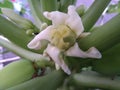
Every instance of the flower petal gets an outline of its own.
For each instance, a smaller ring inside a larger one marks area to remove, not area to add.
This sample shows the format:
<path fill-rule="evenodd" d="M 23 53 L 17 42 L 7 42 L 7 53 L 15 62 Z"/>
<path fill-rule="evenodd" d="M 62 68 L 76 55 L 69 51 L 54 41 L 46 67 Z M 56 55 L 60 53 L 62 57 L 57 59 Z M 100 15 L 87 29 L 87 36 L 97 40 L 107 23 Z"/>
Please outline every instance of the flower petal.
<path fill-rule="evenodd" d="M 52 29 L 53 29 L 52 26 L 48 26 L 45 30 L 41 31 L 38 35 L 35 36 L 33 40 L 29 42 L 27 46 L 28 46 L 28 48 L 32 49 L 36 49 L 37 50 L 41 48 L 41 40 L 45 40 L 43 39 L 50 41 L 50 39 L 49 34 Z"/>
<path fill-rule="evenodd" d="M 72 73 L 71 72 L 68 67 L 65 63 L 63 59 L 61 58 L 60 57 L 60 50 L 56 47 L 52 46 L 54 45 L 48 44 L 48 47 L 46 48 L 45 53 L 47 53 L 52 59 L 55 63 L 55 64 L 59 65 L 56 67 L 60 66 L 64 72 L 68 74 L 68 75 Z M 57 67 L 57 69 L 58 69 L 58 68 Z"/>
<path fill-rule="evenodd" d="M 53 25 L 56 27 L 59 25 L 64 24 L 65 24 L 65 21 L 67 17 L 68 19 L 68 15 L 64 13 L 57 11 L 54 11 L 50 12 L 44 12 L 43 14 L 47 19 L 51 20 Z"/>
<path fill-rule="evenodd" d="M 66 21 L 66 25 L 68 25 L 73 31 L 74 29 L 75 34 L 76 32 L 77 38 L 84 30 L 84 28 L 80 17 L 76 11 L 76 8 L 74 6 L 70 5 L 68 8 L 68 14 L 69 16 Z"/>
<path fill-rule="evenodd" d="M 73 46 L 66 51 L 65 54 L 68 56 L 78 57 L 85 58 L 98 58 L 98 59 L 102 57 L 100 52 L 94 47 L 92 47 L 86 51 L 85 52 L 80 49 L 77 43 L 75 43 L 74 46 Z"/>

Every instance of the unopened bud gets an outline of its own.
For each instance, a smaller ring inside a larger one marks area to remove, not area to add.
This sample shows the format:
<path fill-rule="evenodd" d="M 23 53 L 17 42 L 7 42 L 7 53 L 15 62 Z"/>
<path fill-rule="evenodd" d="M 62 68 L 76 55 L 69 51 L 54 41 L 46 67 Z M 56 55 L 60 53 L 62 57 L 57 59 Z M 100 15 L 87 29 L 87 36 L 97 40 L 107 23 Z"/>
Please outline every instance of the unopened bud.
<path fill-rule="evenodd" d="M 32 29 L 28 29 L 27 31 L 26 29 L 26 34 L 31 36 L 32 34 L 33 36 L 34 30 Z"/>
<path fill-rule="evenodd" d="M 81 16 L 83 16 L 86 10 L 85 6 L 83 5 L 81 5 L 76 8 L 77 13 Z"/>
<path fill-rule="evenodd" d="M 40 29 L 43 30 L 48 26 L 47 23 L 44 23 L 42 24 Z"/>

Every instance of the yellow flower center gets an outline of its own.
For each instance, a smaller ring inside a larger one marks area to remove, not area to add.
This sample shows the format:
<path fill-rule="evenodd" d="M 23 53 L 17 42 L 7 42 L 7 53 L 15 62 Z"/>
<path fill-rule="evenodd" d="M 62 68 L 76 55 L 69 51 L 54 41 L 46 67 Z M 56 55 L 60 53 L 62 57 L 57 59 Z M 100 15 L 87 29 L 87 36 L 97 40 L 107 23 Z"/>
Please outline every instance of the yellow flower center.
<path fill-rule="evenodd" d="M 57 27 L 52 30 L 51 31 L 50 36 L 51 40 L 51 44 L 52 44 L 62 50 L 65 50 L 71 47 L 76 41 L 76 35 L 74 31 L 73 33 L 73 29 L 72 31 L 68 26 L 64 25 L 61 25 Z"/>

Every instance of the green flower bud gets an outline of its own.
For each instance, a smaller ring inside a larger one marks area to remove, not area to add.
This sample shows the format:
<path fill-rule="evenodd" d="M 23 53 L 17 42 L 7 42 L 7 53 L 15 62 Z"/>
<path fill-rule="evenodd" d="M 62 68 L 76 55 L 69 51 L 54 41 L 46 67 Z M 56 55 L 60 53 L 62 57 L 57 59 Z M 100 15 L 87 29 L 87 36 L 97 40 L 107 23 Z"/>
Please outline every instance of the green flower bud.
<path fill-rule="evenodd" d="M 47 23 L 42 23 L 40 28 L 42 29 L 40 30 L 43 30 L 48 26 Z"/>
<path fill-rule="evenodd" d="M 78 6 L 76 10 L 77 12 L 80 16 L 83 16 L 86 10 L 85 6 L 83 5 L 79 5 L 81 6 Z"/>
<path fill-rule="evenodd" d="M 34 30 L 32 29 L 28 29 L 27 31 L 26 29 L 26 34 L 31 36 L 32 34 L 33 36 Z"/>

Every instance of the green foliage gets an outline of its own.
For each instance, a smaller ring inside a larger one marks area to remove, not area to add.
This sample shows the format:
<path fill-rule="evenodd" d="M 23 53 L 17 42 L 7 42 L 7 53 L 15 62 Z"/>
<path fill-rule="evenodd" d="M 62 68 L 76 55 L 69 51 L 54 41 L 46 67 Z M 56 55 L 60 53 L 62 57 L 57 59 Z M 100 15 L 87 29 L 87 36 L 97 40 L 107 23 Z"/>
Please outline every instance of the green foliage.
<path fill-rule="evenodd" d="M 10 0 L 2 0 L 4 1 L 0 2 L 0 13 L 2 13 L 1 10 L 1 8 L 9 8 L 13 9 L 13 5 L 11 1 L 10 3 Z"/>
<path fill-rule="evenodd" d="M 120 13 L 120 0 L 117 4 L 113 4 L 109 5 L 107 12 L 108 13 Z"/>

